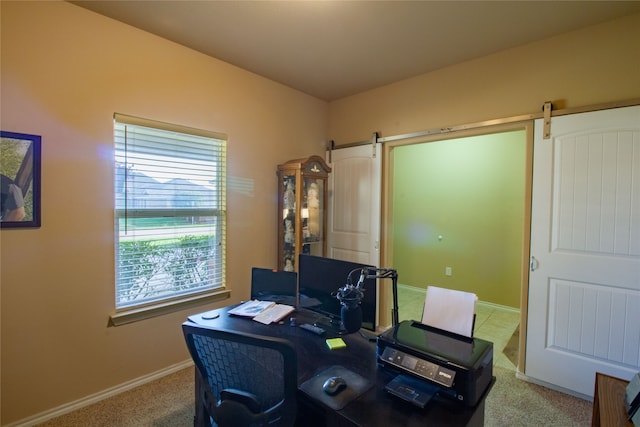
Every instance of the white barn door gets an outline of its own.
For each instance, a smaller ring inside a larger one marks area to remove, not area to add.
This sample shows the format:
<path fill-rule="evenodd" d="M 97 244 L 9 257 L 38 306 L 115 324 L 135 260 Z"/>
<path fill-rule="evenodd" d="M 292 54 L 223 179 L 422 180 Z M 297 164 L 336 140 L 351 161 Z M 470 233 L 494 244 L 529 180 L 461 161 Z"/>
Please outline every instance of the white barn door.
<path fill-rule="evenodd" d="M 592 397 L 596 371 L 627 379 L 640 370 L 640 106 L 620 108 L 551 118 L 551 139 L 542 139 L 542 120 L 537 120 L 535 126 L 532 201 L 531 260 L 525 375 L 533 381 L 553 386 L 576 395 Z"/>
<path fill-rule="evenodd" d="M 332 169 L 328 181 L 329 192 L 328 197 L 328 257 L 372 265 L 379 266 L 379 251 L 381 183 L 381 144 L 374 144 L 337 149 L 327 154 L 327 161 Z"/>

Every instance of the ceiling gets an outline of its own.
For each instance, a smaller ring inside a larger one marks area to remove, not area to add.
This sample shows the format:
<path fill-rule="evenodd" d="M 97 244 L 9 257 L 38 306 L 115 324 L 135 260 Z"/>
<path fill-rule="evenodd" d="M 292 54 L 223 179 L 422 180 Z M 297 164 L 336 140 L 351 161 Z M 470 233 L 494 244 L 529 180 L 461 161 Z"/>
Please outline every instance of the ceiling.
<path fill-rule="evenodd" d="M 337 99 L 475 58 L 630 14 L 640 13 L 640 1 L 400 1 L 314 1 L 308 0 L 286 1 L 240 1 L 188 0 L 100 1 L 70 1 L 75 4 L 157 35 L 327 101 Z"/>

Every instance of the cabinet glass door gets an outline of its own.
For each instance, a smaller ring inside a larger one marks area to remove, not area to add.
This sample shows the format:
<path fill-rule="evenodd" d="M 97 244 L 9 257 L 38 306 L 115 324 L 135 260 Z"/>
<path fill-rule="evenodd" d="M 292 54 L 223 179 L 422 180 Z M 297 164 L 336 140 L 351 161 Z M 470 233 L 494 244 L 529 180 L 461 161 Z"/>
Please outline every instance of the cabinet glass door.
<path fill-rule="evenodd" d="M 282 241 L 282 263 L 284 271 L 294 271 L 296 251 L 296 175 L 284 175 L 282 178 L 282 205 L 283 209 L 282 214 L 283 228 Z"/>
<path fill-rule="evenodd" d="M 304 193 L 304 198 L 303 206 L 301 210 L 302 221 L 302 231 L 303 253 L 320 256 L 324 256 L 324 232 L 323 228 L 324 224 L 324 189 L 325 180 L 316 178 L 306 177 L 303 179 Z"/>

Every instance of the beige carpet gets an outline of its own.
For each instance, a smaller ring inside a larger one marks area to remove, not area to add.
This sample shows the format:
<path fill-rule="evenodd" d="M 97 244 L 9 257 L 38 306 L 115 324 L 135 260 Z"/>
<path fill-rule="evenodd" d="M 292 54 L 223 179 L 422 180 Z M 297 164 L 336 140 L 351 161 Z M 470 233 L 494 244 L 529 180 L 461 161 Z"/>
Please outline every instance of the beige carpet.
<path fill-rule="evenodd" d="M 40 425 L 44 427 L 189 427 L 193 425 L 193 368 L 187 368 L 171 375 L 66 415 L 57 418 Z M 589 426 L 591 419 L 591 403 L 517 379 L 514 372 L 503 368 L 495 367 L 494 372 L 497 379 L 486 401 L 485 425 L 489 427 L 546 426 Z"/>
<path fill-rule="evenodd" d="M 540 426 L 585 427 L 591 425 L 592 406 L 591 402 L 548 389 L 516 378 L 514 371 L 498 367 L 494 367 L 496 382 L 486 401 L 485 420 L 485 426 L 489 427 L 524 426 Z"/>
<path fill-rule="evenodd" d="M 192 366 L 157 380 L 92 405 L 54 419 L 39 425 L 49 427 L 182 427 L 193 426 L 194 391 L 193 389 L 194 373 Z"/>

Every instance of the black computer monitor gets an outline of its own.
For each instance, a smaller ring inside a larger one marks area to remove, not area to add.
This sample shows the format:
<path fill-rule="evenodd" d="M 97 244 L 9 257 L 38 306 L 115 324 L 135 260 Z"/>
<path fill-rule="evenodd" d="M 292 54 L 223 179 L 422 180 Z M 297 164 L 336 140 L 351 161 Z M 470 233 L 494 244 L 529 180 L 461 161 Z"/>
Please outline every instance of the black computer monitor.
<path fill-rule="evenodd" d="M 293 272 L 256 267 L 252 267 L 251 290 L 251 299 L 266 301 L 273 301 L 281 304 L 285 304 L 297 307 L 297 274 Z"/>
<path fill-rule="evenodd" d="M 299 307 L 309 309 L 327 315 L 332 322 L 339 322 L 341 306 L 335 295 L 339 288 L 347 283 L 348 276 L 352 271 L 356 270 L 352 275 L 352 284 L 356 284 L 360 276 L 361 269 L 365 267 L 375 268 L 374 266 L 341 260 L 305 254 L 300 254 L 298 264 Z M 362 310 L 362 327 L 369 330 L 376 331 L 377 298 L 376 279 L 366 279 L 363 284 L 364 292 L 364 297 L 361 304 Z"/>

